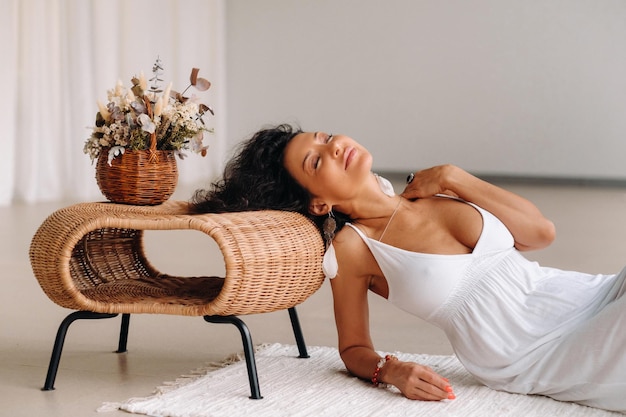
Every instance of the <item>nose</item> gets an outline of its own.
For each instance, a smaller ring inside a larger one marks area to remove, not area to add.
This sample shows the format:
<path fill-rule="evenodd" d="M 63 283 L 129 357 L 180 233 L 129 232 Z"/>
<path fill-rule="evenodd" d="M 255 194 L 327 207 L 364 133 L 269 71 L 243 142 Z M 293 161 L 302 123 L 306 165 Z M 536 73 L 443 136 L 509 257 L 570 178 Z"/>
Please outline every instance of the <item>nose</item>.
<path fill-rule="evenodd" d="M 341 148 L 339 143 L 334 139 L 330 142 L 330 148 L 331 154 L 335 157 L 339 157 L 341 153 Z"/>

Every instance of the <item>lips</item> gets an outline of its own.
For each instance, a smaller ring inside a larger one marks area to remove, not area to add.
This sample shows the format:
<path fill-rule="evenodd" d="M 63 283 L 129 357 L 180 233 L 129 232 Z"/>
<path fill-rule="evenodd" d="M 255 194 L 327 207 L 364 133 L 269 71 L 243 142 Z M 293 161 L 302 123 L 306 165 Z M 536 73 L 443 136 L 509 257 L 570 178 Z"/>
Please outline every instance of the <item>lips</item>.
<path fill-rule="evenodd" d="M 344 169 L 346 169 L 347 170 L 352 161 L 356 155 L 356 149 L 353 147 L 349 147 L 345 150 L 344 155 Z"/>

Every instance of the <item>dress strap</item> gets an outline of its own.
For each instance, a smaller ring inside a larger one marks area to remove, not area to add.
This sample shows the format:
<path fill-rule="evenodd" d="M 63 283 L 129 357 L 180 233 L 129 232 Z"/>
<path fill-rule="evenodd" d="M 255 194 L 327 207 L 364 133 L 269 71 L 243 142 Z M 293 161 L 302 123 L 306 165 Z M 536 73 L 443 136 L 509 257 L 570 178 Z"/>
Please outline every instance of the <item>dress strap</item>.
<path fill-rule="evenodd" d="M 334 246 L 331 242 L 324 255 L 322 267 L 325 277 L 329 279 L 332 279 L 336 277 L 338 272 L 338 263 Z M 357 227 L 350 223 L 346 223 L 346 225 L 351 227 L 364 241 L 369 247 L 368 237 Z"/>
<path fill-rule="evenodd" d="M 358 235 L 363 239 L 365 243 L 369 246 L 369 242 L 368 242 L 370 238 L 358 227 L 355 225 L 351 223 L 346 223 L 345 225 L 350 227 L 357 232 Z"/>

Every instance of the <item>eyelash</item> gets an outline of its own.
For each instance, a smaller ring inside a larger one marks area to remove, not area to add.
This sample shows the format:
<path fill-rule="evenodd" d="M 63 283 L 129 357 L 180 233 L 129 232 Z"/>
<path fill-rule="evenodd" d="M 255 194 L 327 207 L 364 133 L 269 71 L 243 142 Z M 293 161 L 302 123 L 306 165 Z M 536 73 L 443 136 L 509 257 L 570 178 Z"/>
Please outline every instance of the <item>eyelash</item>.
<path fill-rule="evenodd" d="M 320 158 L 318 155 L 315 160 L 313 166 L 314 169 L 317 169 L 319 165 Z M 328 134 L 328 136 L 325 141 L 325 144 L 328 144 L 333 138 L 333 134 Z"/>

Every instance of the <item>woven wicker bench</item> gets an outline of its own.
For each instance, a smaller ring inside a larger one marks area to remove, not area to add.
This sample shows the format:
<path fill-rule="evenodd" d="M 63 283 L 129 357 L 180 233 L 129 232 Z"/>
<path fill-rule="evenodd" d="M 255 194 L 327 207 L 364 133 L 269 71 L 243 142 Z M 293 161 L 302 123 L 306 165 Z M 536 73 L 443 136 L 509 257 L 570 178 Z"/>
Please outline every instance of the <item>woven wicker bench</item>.
<path fill-rule="evenodd" d="M 76 311 L 67 316 L 59 326 L 43 390 L 53 390 L 65 337 L 70 324 L 76 320 L 109 318 L 123 314 L 117 353 L 126 351 L 130 315 L 139 313 L 202 316 L 206 322 L 235 324 L 241 333 L 248 370 L 252 398 L 261 398 L 251 337 L 247 325 L 236 316 L 288 309 L 300 356 L 308 357 L 295 308 L 317 290 L 323 282 L 321 263 L 324 248 L 321 237 L 313 223 L 298 213 L 266 211 L 214 214 L 189 214 L 187 202 L 170 201 L 158 206 L 133 206 L 108 203 L 83 203 L 60 209 L 46 219 L 33 237 L 30 249 L 30 260 L 34 274 L 45 293 L 56 304 Z M 166 275 L 155 269 L 146 258 L 143 236 L 145 230 L 178 230 L 189 229 L 203 232 L 216 242 L 224 258 L 225 277 L 208 276 L 184 277 Z"/>

